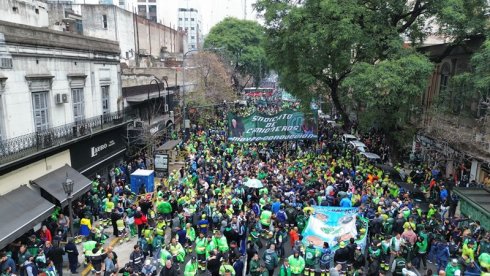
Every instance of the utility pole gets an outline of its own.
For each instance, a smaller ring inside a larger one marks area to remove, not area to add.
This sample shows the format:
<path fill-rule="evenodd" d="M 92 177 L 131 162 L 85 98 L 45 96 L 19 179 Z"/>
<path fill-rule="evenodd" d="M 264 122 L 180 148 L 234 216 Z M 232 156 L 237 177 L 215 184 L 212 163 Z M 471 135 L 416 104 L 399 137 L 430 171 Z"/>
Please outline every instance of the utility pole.
<path fill-rule="evenodd" d="M 244 4 L 243 9 L 244 7 L 244 18 L 242 19 L 247 20 L 247 0 L 243 0 Z"/>

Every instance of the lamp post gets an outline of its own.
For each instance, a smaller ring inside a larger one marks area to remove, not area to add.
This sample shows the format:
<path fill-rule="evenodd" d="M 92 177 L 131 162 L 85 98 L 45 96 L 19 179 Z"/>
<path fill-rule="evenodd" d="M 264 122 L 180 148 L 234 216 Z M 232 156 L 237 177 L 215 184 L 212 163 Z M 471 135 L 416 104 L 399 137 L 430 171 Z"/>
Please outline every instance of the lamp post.
<path fill-rule="evenodd" d="M 161 94 L 160 86 L 158 81 L 159 81 L 158 79 L 154 77 L 150 82 L 149 84 L 148 91 L 147 102 L 148 100 L 148 105 L 150 105 L 150 87 L 153 81 L 154 82 L 155 82 L 157 86 L 159 94 L 158 98 L 160 98 L 160 92 Z M 148 106 L 148 120 L 150 126 L 151 124 L 151 117 L 150 106 Z"/>
<path fill-rule="evenodd" d="M 62 184 L 63 189 L 66 195 L 67 195 L 69 211 L 69 229 L 71 237 L 74 237 L 73 228 L 73 222 L 72 199 L 72 195 L 74 183 L 69 177 L 68 179 L 68 172 L 66 175 L 66 179 Z"/>

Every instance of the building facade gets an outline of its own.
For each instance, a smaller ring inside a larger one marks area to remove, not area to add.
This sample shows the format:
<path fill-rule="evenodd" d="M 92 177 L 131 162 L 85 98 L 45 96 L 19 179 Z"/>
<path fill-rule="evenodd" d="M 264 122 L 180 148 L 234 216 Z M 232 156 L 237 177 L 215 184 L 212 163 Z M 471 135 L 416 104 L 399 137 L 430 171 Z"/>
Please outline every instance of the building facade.
<path fill-rule="evenodd" d="M 472 55 L 481 47 L 484 37 L 474 37 L 461 45 L 441 44 L 423 47 L 419 50 L 425 53 L 436 62 L 433 73 L 429 81 L 429 85 L 421 100 L 424 111 L 424 119 L 422 123 L 422 130 L 416 138 L 413 145 L 414 152 L 433 166 L 440 167 L 447 177 L 451 175 L 464 184 L 473 181 L 477 183 L 483 183 L 484 179 L 490 176 L 490 123 L 488 119 L 489 114 L 490 91 L 478 91 L 466 85 L 461 85 L 454 81 L 454 77 L 471 70 L 470 62 Z"/>
<path fill-rule="evenodd" d="M 195 50 L 200 49 L 203 42 L 202 27 L 202 21 L 199 13 L 197 9 L 191 8 L 179 8 L 178 13 L 178 29 L 187 33 L 187 47 L 184 51 Z"/>

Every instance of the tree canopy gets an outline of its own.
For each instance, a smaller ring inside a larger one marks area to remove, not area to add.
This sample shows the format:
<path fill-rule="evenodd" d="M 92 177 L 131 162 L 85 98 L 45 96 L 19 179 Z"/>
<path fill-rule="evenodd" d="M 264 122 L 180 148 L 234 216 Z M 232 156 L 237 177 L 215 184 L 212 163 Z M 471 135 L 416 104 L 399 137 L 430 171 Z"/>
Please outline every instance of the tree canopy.
<path fill-rule="evenodd" d="M 263 27 L 255 21 L 243 20 L 229 17 L 212 27 L 204 42 L 204 48 L 219 48 L 232 65 L 233 69 L 232 79 L 234 88 L 239 92 L 252 78 L 256 85 L 267 72 L 266 56 L 264 46 L 265 32 Z M 239 81 L 244 78 L 246 81 Z"/>
<path fill-rule="evenodd" d="M 346 126 L 351 124 L 349 111 L 365 112 L 368 107 L 384 110 L 376 116 L 362 116 L 367 126 L 377 125 L 388 130 L 396 130 L 403 127 L 403 122 L 409 122 L 400 118 L 401 113 L 405 114 L 409 103 L 416 101 L 425 88 L 431 69 L 431 64 L 429 60 L 415 51 L 414 47 L 423 42 L 430 33 L 437 33 L 450 37 L 455 44 L 471 36 L 482 32 L 485 25 L 486 0 L 313 0 L 258 0 L 256 7 L 264 17 L 267 35 L 266 50 L 271 68 L 278 71 L 281 85 L 287 90 L 308 104 L 315 97 L 320 94 L 327 94 L 342 117 Z M 440 26 L 436 31 L 433 26 Z"/>

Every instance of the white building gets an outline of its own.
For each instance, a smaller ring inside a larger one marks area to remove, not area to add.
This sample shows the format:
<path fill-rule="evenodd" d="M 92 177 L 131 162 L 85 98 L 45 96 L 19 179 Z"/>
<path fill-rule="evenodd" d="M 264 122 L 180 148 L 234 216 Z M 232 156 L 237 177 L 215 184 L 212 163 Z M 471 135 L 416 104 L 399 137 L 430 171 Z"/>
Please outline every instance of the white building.
<path fill-rule="evenodd" d="M 91 118 L 118 111 L 118 99 L 121 94 L 121 86 L 119 76 L 119 48 L 117 42 L 87 37 L 40 28 L 0 21 L 0 51 L 2 58 L 0 77 L 0 137 L 5 140 L 34 133 L 47 132 L 51 129 L 61 126 L 84 121 Z M 2 149 L 8 152 L 20 149 L 12 147 Z M 17 145 L 21 148 L 29 145 Z"/>
<path fill-rule="evenodd" d="M 187 32 L 187 48 L 185 51 L 196 49 L 200 49 L 203 42 L 202 27 L 202 23 L 201 17 L 197 9 L 191 8 L 179 8 L 178 13 L 178 29 Z"/>
<path fill-rule="evenodd" d="M 158 13 L 159 7 L 159 1 L 155 0 L 138 0 L 137 6 L 137 10 L 136 11 L 138 15 L 155 22 L 161 23 L 163 19 L 161 17 Z"/>
<path fill-rule="evenodd" d="M 49 27 L 48 12 L 48 5 L 45 1 L 33 0 L 0 0 L 0 19 L 8 22 L 27 25 L 37 27 Z"/>

